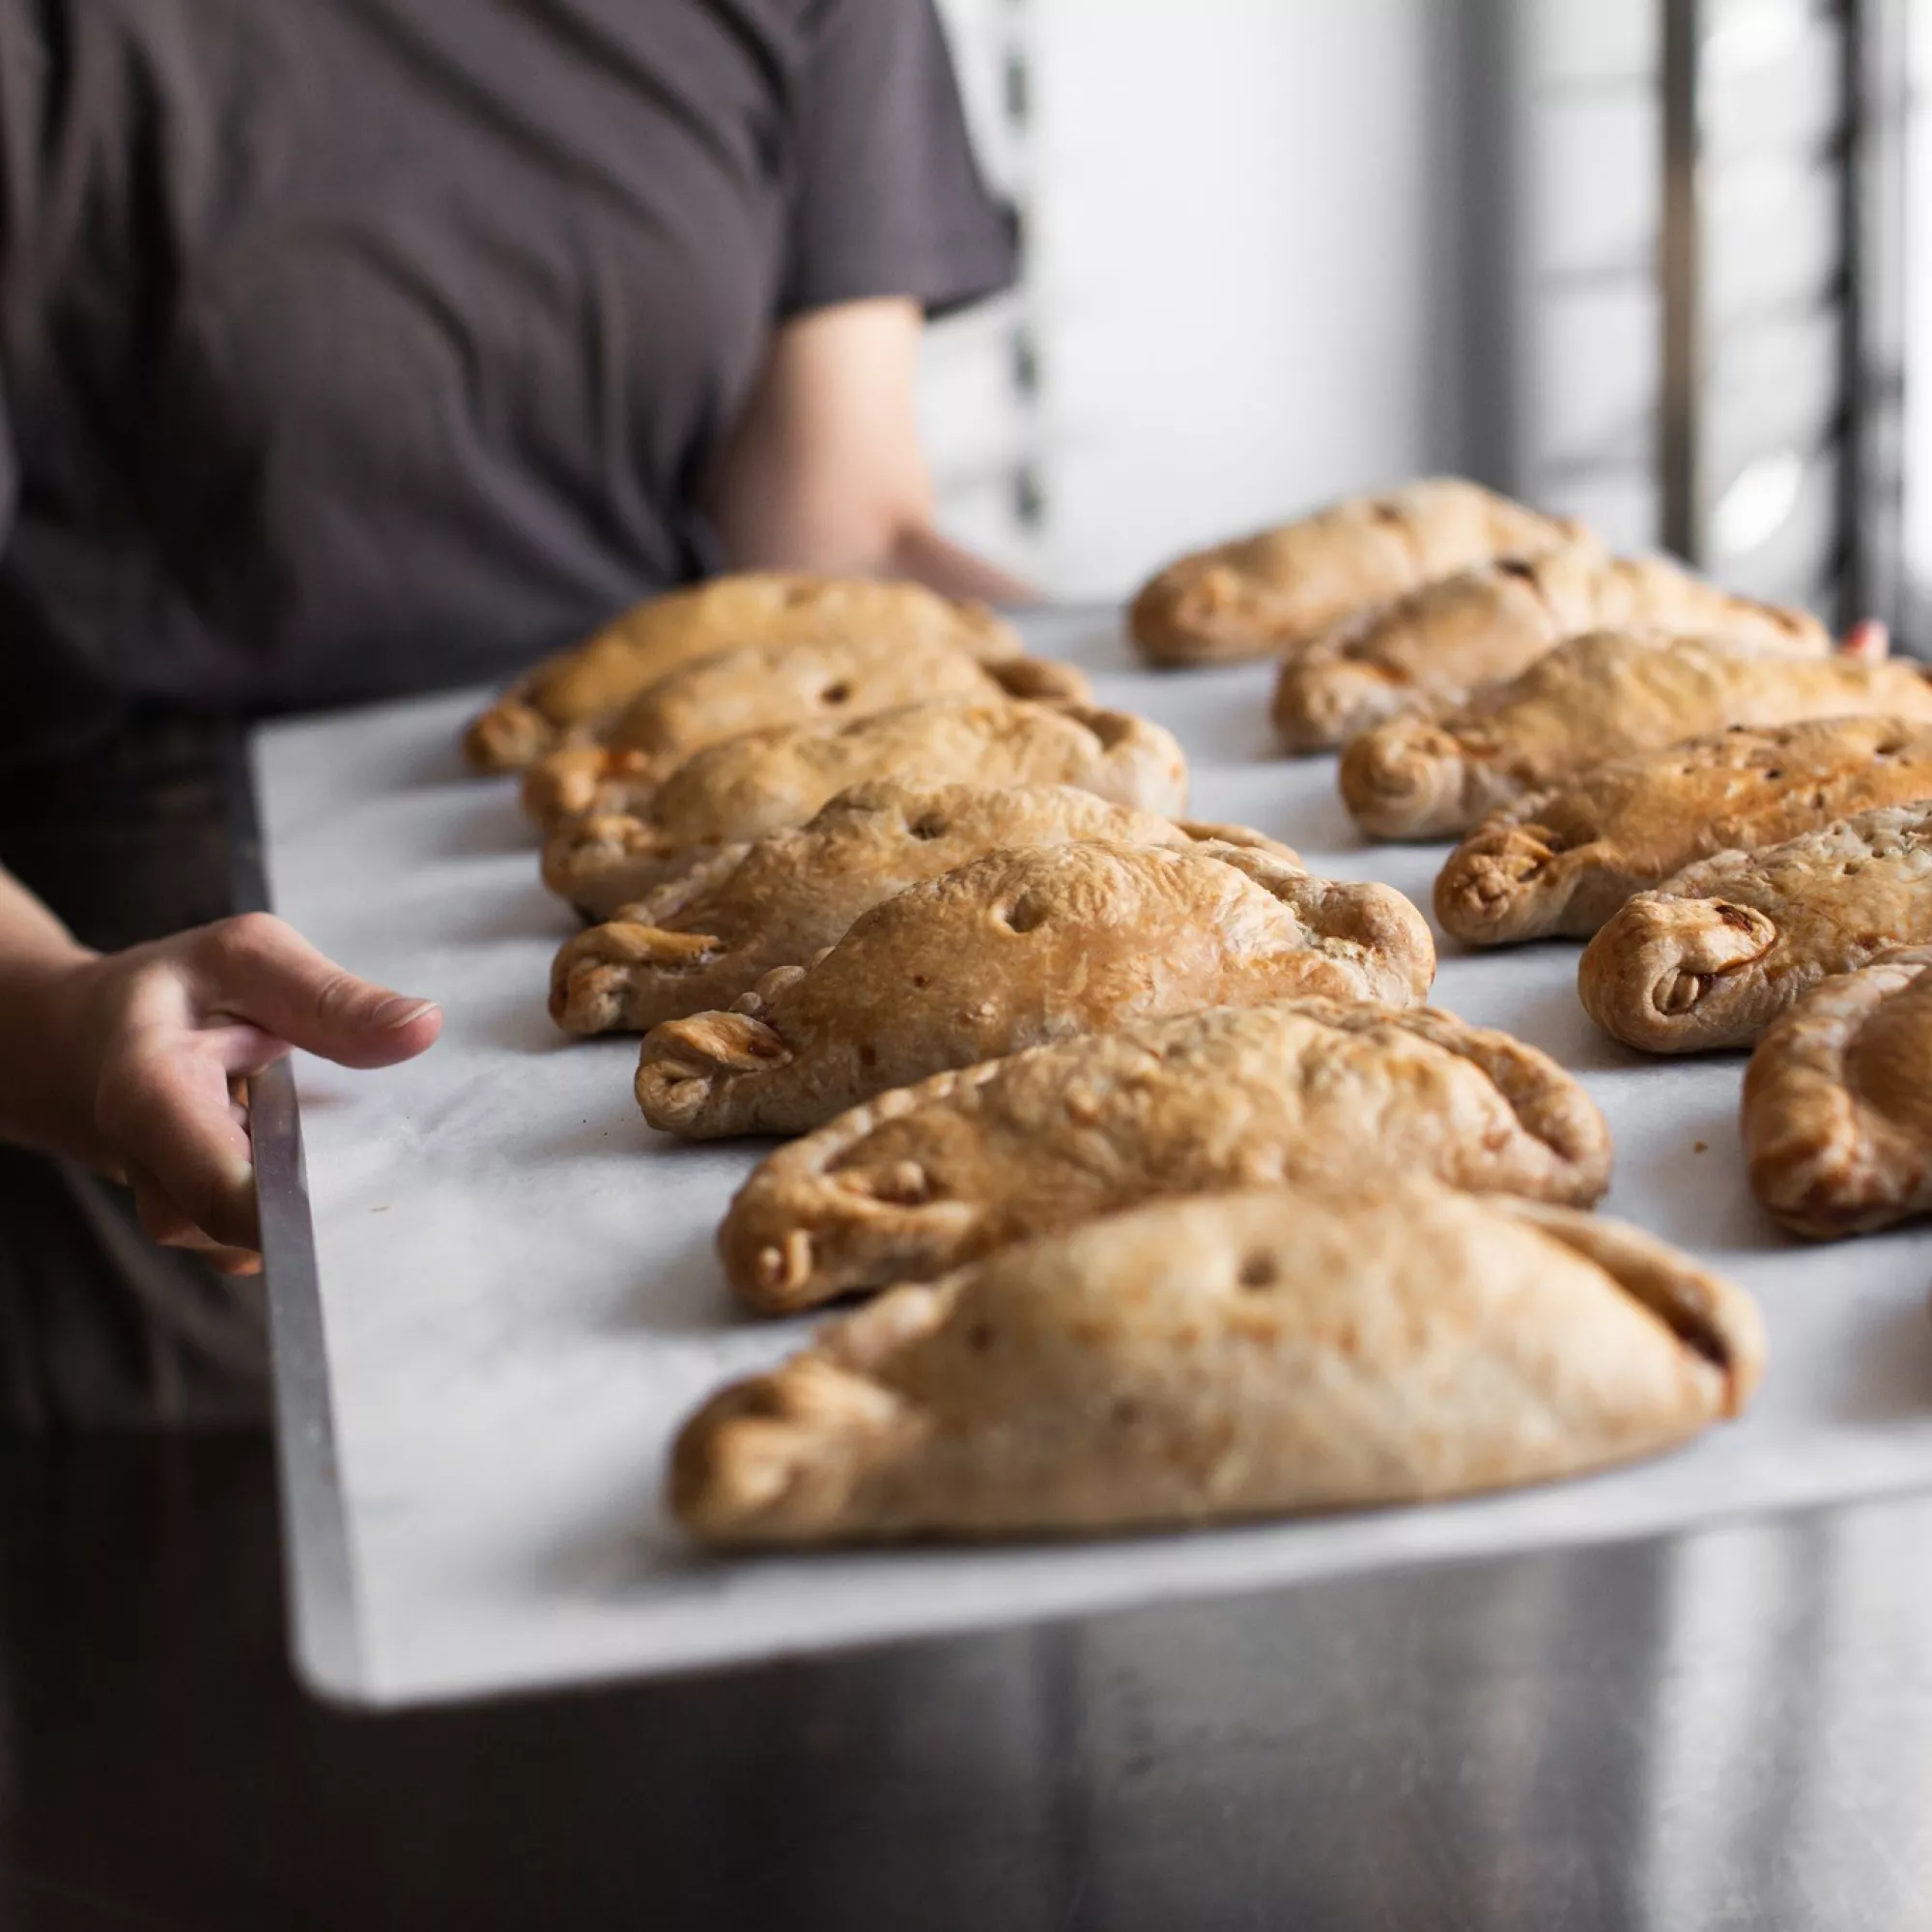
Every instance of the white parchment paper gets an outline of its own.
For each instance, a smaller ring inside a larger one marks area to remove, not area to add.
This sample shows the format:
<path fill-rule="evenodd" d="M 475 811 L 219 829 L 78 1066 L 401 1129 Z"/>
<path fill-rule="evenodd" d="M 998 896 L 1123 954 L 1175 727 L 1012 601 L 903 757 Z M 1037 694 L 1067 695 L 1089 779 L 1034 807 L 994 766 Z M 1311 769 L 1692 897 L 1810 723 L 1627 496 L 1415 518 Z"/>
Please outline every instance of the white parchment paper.
<path fill-rule="evenodd" d="M 1662 1462 L 1573 1484 L 1423 1509 L 1076 1546 L 718 1560 L 689 1547 L 659 1512 L 667 1438 L 708 1390 L 795 1348 L 808 1323 L 760 1323 L 736 1312 L 713 1265 L 711 1233 L 755 1151 L 678 1145 L 646 1129 L 630 1095 L 635 1040 L 565 1041 L 543 1007 L 550 958 L 575 922 L 544 894 L 511 782 L 467 778 L 454 740 L 475 698 L 422 701 L 276 725 L 258 734 L 256 766 L 274 906 L 346 965 L 447 1009 L 443 1040 L 415 1065 L 355 1075 L 305 1059 L 298 1075 L 360 1657 L 354 1678 L 322 1688 L 382 1704 L 469 1696 L 1268 1584 L 1376 1566 L 1668 1530 L 1726 1516 L 1914 1488 L 1932 1480 L 1932 1233 L 1909 1232 L 1816 1250 L 1786 1242 L 1758 1212 L 1746 1190 L 1735 1118 L 1742 1061 L 1647 1062 L 1600 1036 L 1576 1003 L 1574 944 L 1443 959 L 1434 1003 L 1543 1046 L 1581 1076 L 1610 1120 L 1619 1160 L 1608 1210 L 1696 1251 L 1757 1293 L 1769 1322 L 1772 1367 L 1749 1417 Z M 1332 759 L 1288 762 L 1272 754 L 1264 668 L 1161 675 L 1131 669 L 1112 614 L 1050 613 L 1030 626 L 1037 647 L 1094 670 L 1104 700 L 1156 717 L 1179 733 L 1193 761 L 1196 815 L 1247 822 L 1294 843 L 1317 870 L 1390 881 L 1425 905 L 1441 848 L 1364 847 L 1334 797 Z"/>

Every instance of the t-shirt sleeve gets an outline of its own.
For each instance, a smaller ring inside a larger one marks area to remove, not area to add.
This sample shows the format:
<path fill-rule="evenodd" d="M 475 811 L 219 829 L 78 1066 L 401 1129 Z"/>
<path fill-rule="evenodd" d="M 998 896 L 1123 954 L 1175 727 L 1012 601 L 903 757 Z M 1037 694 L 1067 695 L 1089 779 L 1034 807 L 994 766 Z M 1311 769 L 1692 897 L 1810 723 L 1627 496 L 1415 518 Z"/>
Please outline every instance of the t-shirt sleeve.
<path fill-rule="evenodd" d="M 824 0 L 812 13 L 811 39 L 795 110 L 799 169 L 787 272 L 780 295 L 781 316 L 868 297 L 906 296 L 936 315 L 1009 286 L 1016 270 L 1012 216 L 988 194 L 974 158 L 951 58 L 930 0 Z"/>

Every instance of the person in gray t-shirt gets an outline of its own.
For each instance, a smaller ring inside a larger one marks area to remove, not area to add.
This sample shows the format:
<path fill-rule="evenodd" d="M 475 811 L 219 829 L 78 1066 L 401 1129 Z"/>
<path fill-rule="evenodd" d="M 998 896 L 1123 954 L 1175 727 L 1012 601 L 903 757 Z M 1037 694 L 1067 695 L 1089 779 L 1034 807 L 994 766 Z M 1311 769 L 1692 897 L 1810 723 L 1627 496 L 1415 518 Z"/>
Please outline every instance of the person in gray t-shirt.
<path fill-rule="evenodd" d="M 223 1280 L 260 1265 L 240 1077 L 291 1041 L 360 1066 L 411 1057 L 435 1039 L 437 1011 L 353 980 L 267 917 L 231 918 L 222 765 L 245 718 L 497 677 L 582 635 L 642 595 L 729 566 L 887 572 L 998 600 L 1026 590 L 934 531 L 911 386 L 922 316 L 990 294 L 1012 275 L 1011 226 L 980 184 L 931 0 L 0 0 L 0 1416 L 16 1426 L 247 1414 L 259 1410 L 259 1310 Z"/>

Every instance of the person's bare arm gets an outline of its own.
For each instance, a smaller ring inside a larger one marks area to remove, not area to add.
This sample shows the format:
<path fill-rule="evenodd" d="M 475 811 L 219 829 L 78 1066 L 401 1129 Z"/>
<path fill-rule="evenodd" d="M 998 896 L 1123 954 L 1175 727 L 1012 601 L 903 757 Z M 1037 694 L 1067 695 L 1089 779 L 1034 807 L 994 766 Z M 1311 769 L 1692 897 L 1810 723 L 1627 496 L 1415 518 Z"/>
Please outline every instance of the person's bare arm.
<path fill-rule="evenodd" d="M 934 526 L 931 484 L 917 427 L 915 378 L 923 321 L 916 302 L 884 298 L 845 303 L 798 316 L 778 329 L 748 405 L 724 446 L 709 503 L 732 565 L 909 577 L 945 593 L 1010 604 L 1038 601 L 1035 587 L 945 539 Z"/>
<path fill-rule="evenodd" d="M 131 1185 L 146 1231 L 162 1242 L 204 1249 L 218 1267 L 242 1272 L 257 1266 L 258 1227 L 245 1111 L 238 1097 L 239 1082 L 297 1045 L 357 1068 L 388 1065 L 426 1050 L 440 1028 L 435 1006 L 389 993 L 332 965 L 281 921 L 253 913 L 117 953 L 100 955 L 79 945 L 37 898 L 0 869 L 0 1139 L 80 1160 Z"/>

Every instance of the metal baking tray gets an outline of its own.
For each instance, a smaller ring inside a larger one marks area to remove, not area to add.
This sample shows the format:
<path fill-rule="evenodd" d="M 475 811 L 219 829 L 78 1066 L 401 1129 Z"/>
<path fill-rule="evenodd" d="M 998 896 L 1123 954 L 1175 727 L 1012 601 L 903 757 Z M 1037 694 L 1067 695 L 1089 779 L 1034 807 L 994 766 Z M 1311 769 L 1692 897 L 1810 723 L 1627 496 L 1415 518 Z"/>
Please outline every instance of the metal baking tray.
<path fill-rule="evenodd" d="M 1443 959 L 1435 1003 L 1539 1044 L 1580 1075 L 1611 1121 L 1619 1165 L 1606 1208 L 1696 1251 L 1755 1291 L 1768 1318 L 1772 1367 L 1749 1416 L 1672 1457 L 1591 1479 L 1442 1505 L 1076 1545 L 718 1558 L 692 1548 L 659 1511 L 665 1445 L 679 1421 L 714 1385 L 788 1353 L 809 1324 L 757 1322 L 729 1302 L 711 1258 L 712 1230 L 756 1148 L 675 1145 L 644 1127 L 630 1094 L 635 1040 L 564 1041 L 543 1007 L 550 956 L 573 922 L 543 891 L 511 783 L 467 777 L 454 745 L 475 693 L 268 725 L 250 747 L 268 885 L 274 908 L 355 970 L 446 1006 L 443 1040 L 410 1067 L 352 1074 L 303 1057 L 256 1083 L 254 1116 L 267 1243 L 296 1655 L 311 1686 L 342 1701 L 390 1706 L 655 1673 L 1440 1559 L 1666 1533 L 1728 1517 L 1920 1488 L 1932 1481 L 1932 1233 L 1910 1230 L 1849 1245 L 1804 1249 L 1779 1236 L 1747 1195 L 1736 1124 L 1740 1058 L 1647 1063 L 1599 1035 L 1576 1004 L 1574 944 Z M 1425 904 L 1441 849 L 1363 846 L 1334 797 L 1332 760 L 1284 761 L 1271 749 L 1266 667 L 1163 675 L 1132 668 L 1113 611 L 1052 611 L 1026 620 L 1035 648 L 1088 667 L 1103 698 L 1166 722 L 1188 747 L 1198 816 L 1249 822 L 1296 845 L 1317 870 L 1390 881 Z"/>

